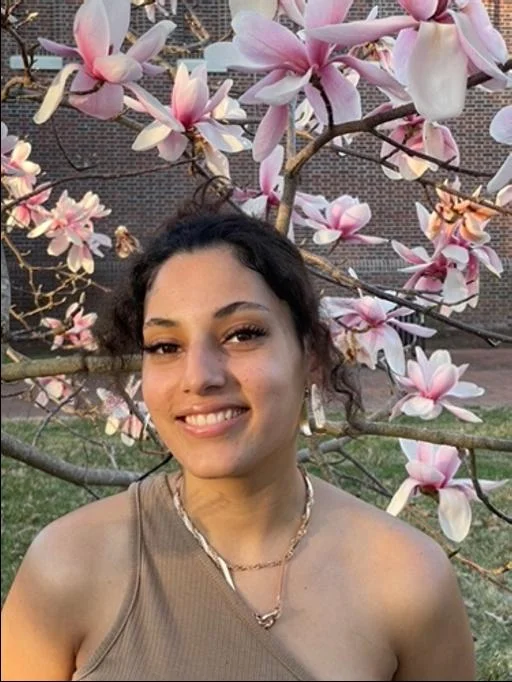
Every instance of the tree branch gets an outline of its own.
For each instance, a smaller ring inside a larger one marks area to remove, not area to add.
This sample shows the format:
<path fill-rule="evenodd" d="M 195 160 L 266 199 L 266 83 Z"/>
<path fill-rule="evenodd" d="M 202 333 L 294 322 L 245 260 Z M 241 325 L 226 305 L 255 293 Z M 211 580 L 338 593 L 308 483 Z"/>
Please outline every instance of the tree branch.
<path fill-rule="evenodd" d="M 361 280 L 346 275 L 328 261 L 321 257 L 301 248 L 302 255 L 307 265 L 312 266 L 313 273 L 326 280 L 352 290 L 360 289 L 378 297 L 409 308 L 435 320 L 475 335 L 494 345 L 499 342 L 512 343 L 512 337 L 502 333 L 483 329 L 458 321 L 429 309 L 410 300 L 405 300 L 386 291 L 377 286 L 369 284 Z M 315 269 L 321 271 L 315 273 Z"/>
<path fill-rule="evenodd" d="M 2 454 L 66 481 L 80 486 L 89 485 L 127 487 L 140 477 L 139 473 L 125 471 L 105 469 L 91 469 L 70 464 L 40 451 L 9 434 L 2 432 L 1 437 L 1 450 Z"/>
<path fill-rule="evenodd" d="M 512 517 L 499 510 L 489 499 L 481 487 L 477 474 L 477 470 L 476 457 L 474 449 L 469 449 L 468 464 L 471 480 L 478 498 L 479 498 L 490 511 L 503 520 L 512 525 Z"/>
<path fill-rule="evenodd" d="M 24 360 L 10 364 L 2 364 L 1 379 L 6 382 L 20 381 L 26 378 L 34 378 L 64 374 L 88 373 L 93 374 L 107 374 L 115 372 L 136 372 L 141 370 L 141 358 L 137 356 L 124 356 L 120 358 L 114 358 L 106 356 L 83 355 L 75 354 L 66 357 L 44 358 L 33 360 Z"/>

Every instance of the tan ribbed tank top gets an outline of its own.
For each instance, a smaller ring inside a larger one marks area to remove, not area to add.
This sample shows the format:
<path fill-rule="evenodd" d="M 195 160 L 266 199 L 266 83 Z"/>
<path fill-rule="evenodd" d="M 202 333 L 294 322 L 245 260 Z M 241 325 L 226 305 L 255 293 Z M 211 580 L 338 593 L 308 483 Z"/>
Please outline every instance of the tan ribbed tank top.
<path fill-rule="evenodd" d="M 133 570 L 128 591 L 114 624 L 98 648 L 86 664 L 75 672 L 72 679 L 107 681 L 116 680 L 250 681 L 315 680 L 277 640 L 273 632 L 258 625 L 250 608 L 238 594 L 229 587 L 222 575 L 183 524 L 175 511 L 166 475 L 160 474 L 131 485 L 128 492 L 133 510 L 132 540 L 133 554 Z"/>

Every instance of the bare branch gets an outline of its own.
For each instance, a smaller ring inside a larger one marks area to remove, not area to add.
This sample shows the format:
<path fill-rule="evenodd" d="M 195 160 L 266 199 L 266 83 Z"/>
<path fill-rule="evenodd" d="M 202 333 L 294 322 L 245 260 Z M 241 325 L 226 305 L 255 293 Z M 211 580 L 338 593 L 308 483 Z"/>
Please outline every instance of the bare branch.
<path fill-rule="evenodd" d="M 8 382 L 19 381 L 26 378 L 33 378 L 66 374 L 86 373 L 91 374 L 107 374 L 115 372 L 136 372 L 141 370 L 141 358 L 137 356 L 126 356 L 115 358 L 103 356 L 85 355 L 74 354 L 67 357 L 45 358 L 33 360 L 24 360 L 10 364 L 3 364 L 1 374 L 2 381 Z"/>
<path fill-rule="evenodd" d="M 467 461 L 471 479 L 477 496 L 491 512 L 503 520 L 512 525 L 512 517 L 499 510 L 489 499 L 481 487 L 477 474 L 477 468 L 475 451 L 472 447 L 469 451 L 469 455 L 466 461 Z"/>
<path fill-rule="evenodd" d="M 494 345 L 500 342 L 512 343 L 512 337 L 502 333 L 483 329 L 464 323 L 441 314 L 412 301 L 394 295 L 377 286 L 369 284 L 359 279 L 353 278 L 343 273 L 324 258 L 301 248 L 302 255 L 307 265 L 311 266 L 314 274 L 330 282 L 352 290 L 359 289 L 383 299 L 391 301 L 399 305 L 407 307 L 445 324 L 462 330 L 475 335 Z"/>
<path fill-rule="evenodd" d="M 24 463 L 51 475 L 71 483 L 82 486 L 87 485 L 127 487 L 140 477 L 139 473 L 125 471 L 105 469 L 91 469 L 70 464 L 40 451 L 9 434 L 2 432 L 1 437 L 1 448 L 2 454 Z"/>

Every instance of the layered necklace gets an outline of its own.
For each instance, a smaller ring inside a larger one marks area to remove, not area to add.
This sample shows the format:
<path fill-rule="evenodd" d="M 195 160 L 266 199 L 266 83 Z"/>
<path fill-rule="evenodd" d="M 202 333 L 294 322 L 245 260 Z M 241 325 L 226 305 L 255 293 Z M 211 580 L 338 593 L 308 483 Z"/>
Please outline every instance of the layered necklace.
<path fill-rule="evenodd" d="M 173 490 L 172 497 L 175 509 L 187 529 L 194 537 L 207 555 L 219 569 L 230 587 L 236 591 L 236 587 L 232 576 L 232 572 L 257 570 L 274 567 L 280 567 L 280 571 L 277 594 L 274 608 L 270 611 L 265 613 L 253 613 L 259 625 L 266 629 L 272 627 L 282 613 L 282 595 L 287 564 L 293 556 L 300 541 L 305 535 L 308 529 L 314 499 L 313 488 L 309 476 L 303 467 L 299 467 L 302 474 L 305 486 L 305 502 L 298 530 L 291 539 L 284 556 L 280 559 L 250 564 L 244 564 L 232 563 L 224 559 L 215 549 L 193 523 L 184 508 L 181 495 L 182 477 L 177 480 Z"/>

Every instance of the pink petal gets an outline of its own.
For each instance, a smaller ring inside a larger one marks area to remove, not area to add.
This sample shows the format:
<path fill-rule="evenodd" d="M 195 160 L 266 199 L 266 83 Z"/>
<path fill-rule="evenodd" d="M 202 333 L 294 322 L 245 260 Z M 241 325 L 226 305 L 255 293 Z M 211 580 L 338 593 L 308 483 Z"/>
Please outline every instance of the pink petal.
<path fill-rule="evenodd" d="M 451 15 L 458 32 L 459 41 L 465 53 L 473 65 L 477 68 L 490 76 L 505 87 L 511 83 L 512 79 L 506 74 L 499 69 L 495 62 L 495 58 L 481 39 L 472 23 L 467 16 L 460 12 L 454 12 L 450 10 L 449 13 Z"/>
<path fill-rule="evenodd" d="M 163 141 L 158 144 L 159 156 L 168 161 L 173 162 L 180 158 L 188 144 L 188 139 L 185 135 L 173 131 Z"/>
<path fill-rule="evenodd" d="M 204 109 L 209 98 L 208 86 L 206 80 L 206 73 L 205 69 L 193 78 L 189 76 L 187 68 L 185 64 L 181 63 L 178 67 L 172 94 L 172 114 L 187 127 L 200 118 L 203 113 Z"/>
<path fill-rule="evenodd" d="M 393 72 L 398 80 L 403 84 L 407 84 L 407 72 L 408 64 L 418 36 L 417 30 L 413 28 L 408 28 L 399 32 L 393 47 L 391 61 Z"/>
<path fill-rule="evenodd" d="M 139 85 L 135 83 L 128 83 L 124 86 L 136 95 L 139 102 L 143 107 L 145 111 L 158 121 L 167 125 L 171 128 L 179 132 L 184 131 L 184 127 L 170 112 L 168 108 L 163 105 L 151 94 Z"/>
<path fill-rule="evenodd" d="M 460 46 L 456 27 L 450 24 L 442 24 L 435 22 L 422 22 L 420 26 L 417 38 L 408 63 L 408 73 L 407 86 L 418 113 L 428 120 L 435 121 L 460 116 L 464 107 L 467 76 L 467 58 Z"/>
<path fill-rule="evenodd" d="M 341 73 L 334 65 L 328 65 L 321 70 L 320 75 L 320 81 L 326 95 L 331 105 L 333 121 L 334 124 L 342 123 L 351 120 L 357 120 L 361 118 L 361 104 L 359 92 L 355 86 L 346 78 Z"/>
<path fill-rule="evenodd" d="M 145 127 L 138 135 L 132 145 L 132 149 L 135 151 L 145 151 L 156 146 L 164 140 L 172 132 L 167 125 L 163 124 L 158 121 L 154 121 L 154 122 Z"/>
<path fill-rule="evenodd" d="M 111 43 L 111 39 L 108 15 L 103 0 L 88 0 L 81 5 L 76 14 L 74 24 L 74 34 L 76 43 L 79 51 L 85 62 L 89 68 L 97 57 L 106 56 L 109 54 L 109 47 Z"/>
<path fill-rule="evenodd" d="M 479 397 L 485 393 L 485 389 L 471 382 L 462 381 L 458 381 L 456 385 L 446 393 L 448 395 L 461 398 Z"/>
<path fill-rule="evenodd" d="M 128 81 L 135 81 L 141 78 L 143 74 L 141 65 L 135 59 L 119 53 L 111 55 L 96 58 L 93 63 L 94 72 L 97 77 L 110 83 L 122 83 Z"/>
<path fill-rule="evenodd" d="M 510 153 L 503 164 L 499 169 L 495 175 L 489 182 L 487 186 L 487 191 L 490 193 L 495 193 L 505 187 L 508 183 L 512 181 L 512 153 Z"/>
<path fill-rule="evenodd" d="M 81 58 L 79 51 L 75 48 L 44 38 L 38 38 L 38 41 L 43 48 L 47 51 L 58 55 L 65 58 L 74 59 Z"/>
<path fill-rule="evenodd" d="M 444 407 L 453 414 L 459 419 L 463 421 L 474 423 L 480 423 L 483 421 L 472 412 L 466 409 L 456 406 L 444 399 L 441 402 Z"/>
<path fill-rule="evenodd" d="M 430 382 L 430 397 L 435 400 L 437 400 L 443 396 L 454 387 L 458 380 L 458 372 L 454 365 L 443 365 L 435 369 Z"/>
<path fill-rule="evenodd" d="M 399 4 L 410 14 L 415 18 L 422 21 L 425 21 L 431 18 L 435 13 L 438 8 L 439 0 L 398 0 Z"/>
<path fill-rule="evenodd" d="M 263 78 L 244 92 L 244 94 L 239 99 L 240 104 L 252 104 L 257 105 L 261 102 L 256 98 L 259 92 L 266 87 L 279 81 L 286 76 L 286 70 L 282 69 L 275 69 L 268 74 Z"/>
<path fill-rule="evenodd" d="M 259 171 L 259 179 L 261 191 L 266 195 L 270 195 L 277 182 L 278 176 L 282 166 L 284 158 L 284 148 L 279 144 L 268 157 L 261 163 Z"/>
<path fill-rule="evenodd" d="M 395 97 L 400 100 L 406 101 L 410 98 L 403 86 L 389 73 L 375 64 L 349 55 L 345 55 L 339 60 L 353 69 L 363 77 L 367 82 L 380 88 L 386 95 Z"/>
<path fill-rule="evenodd" d="M 105 81 L 98 91 L 85 96 L 73 95 L 70 96 L 70 103 L 76 108 L 89 115 L 99 119 L 106 120 L 114 117 L 121 113 L 123 106 L 123 89 L 122 85 L 107 83 Z"/>
<path fill-rule="evenodd" d="M 304 45 L 300 41 L 291 31 L 273 21 L 269 20 L 254 12 L 244 12 L 237 13 L 232 23 L 236 36 L 233 42 L 243 56 L 266 68 L 288 68 L 295 71 L 303 72 L 308 70 L 309 66 Z"/>
<path fill-rule="evenodd" d="M 439 490 L 439 499 L 438 516 L 440 525 L 443 532 L 450 540 L 457 543 L 462 542 L 468 533 L 471 525 L 471 509 L 470 504 L 464 492 L 456 488 L 448 487 Z"/>
<path fill-rule="evenodd" d="M 438 470 L 442 472 L 445 478 L 445 484 L 447 484 L 453 477 L 459 468 L 461 463 L 461 460 L 458 454 L 457 448 L 451 446 L 443 445 L 436 448 L 435 457 L 435 465 Z"/>
<path fill-rule="evenodd" d="M 137 40 L 129 49 L 126 54 L 141 63 L 148 61 L 160 52 L 164 45 L 169 34 L 176 28 L 176 24 L 169 20 L 163 20 L 154 25 Z"/>
<path fill-rule="evenodd" d="M 406 469 L 411 477 L 416 480 L 419 484 L 438 488 L 444 483 L 444 475 L 434 466 L 424 461 L 416 459 L 417 460 L 410 460 L 406 465 Z"/>
<path fill-rule="evenodd" d="M 407 262 L 416 264 L 424 266 L 428 260 L 428 255 L 424 249 L 422 250 L 421 254 L 422 256 L 424 251 L 425 258 L 420 257 L 420 254 L 399 242 L 395 240 L 392 240 L 391 245 L 395 252 L 403 259 Z"/>
<path fill-rule="evenodd" d="M 312 108 L 314 114 L 318 121 L 324 125 L 328 125 L 329 121 L 327 108 L 323 97 L 319 90 L 315 86 L 309 83 L 303 88 L 308 101 Z"/>
<path fill-rule="evenodd" d="M 43 101 L 40 106 L 33 119 L 36 124 L 41 124 L 47 121 L 52 115 L 62 100 L 66 83 L 71 74 L 81 68 L 78 64 L 68 64 L 56 75 L 48 89 Z"/>
<path fill-rule="evenodd" d="M 435 404 L 434 400 L 421 396 L 417 395 L 408 399 L 402 406 L 402 412 L 408 416 L 418 417 L 425 420 L 429 420 L 438 416 L 442 410 L 441 406 Z"/>
<path fill-rule="evenodd" d="M 436 333 L 435 329 L 427 327 L 413 323 L 409 323 L 394 319 L 389 322 L 412 334 L 419 337 L 430 338 Z"/>
<path fill-rule="evenodd" d="M 336 24 L 310 29 L 306 31 L 306 35 L 343 47 L 350 47 L 375 41 L 384 36 L 393 34 L 403 29 L 417 25 L 417 21 L 413 17 L 399 16 L 394 16 L 380 19 L 355 21 L 343 24 Z"/>
<path fill-rule="evenodd" d="M 403 346 L 399 335 L 393 328 L 388 325 L 383 325 L 379 330 L 381 339 L 383 343 L 382 346 L 387 363 L 390 368 L 394 373 L 402 375 L 405 373 L 405 359 Z"/>
<path fill-rule="evenodd" d="M 292 101 L 301 89 L 310 81 L 312 70 L 310 69 L 303 75 L 287 75 L 272 85 L 268 85 L 260 90 L 256 96 L 257 101 L 278 106 L 287 104 Z"/>
<path fill-rule="evenodd" d="M 493 118 L 490 127 L 490 135 L 498 142 L 504 144 L 512 145 L 512 105 L 503 107 L 500 111 L 499 110 Z"/>
<path fill-rule="evenodd" d="M 108 22 L 110 38 L 109 44 L 113 47 L 109 50 L 113 53 L 117 52 L 120 48 L 124 40 L 129 29 L 130 19 L 130 3 L 125 0 L 103 0 L 103 4 L 108 18 Z"/>
<path fill-rule="evenodd" d="M 50 255 L 57 256 L 61 255 L 67 249 L 69 245 L 69 241 L 67 237 L 63 232 L 52 239 L 49 244 L 46 252 Z"/>
<path fill-rule="evenodd" d="M 261 121 L 254 139 L 253 148 L 253 159 L 257 162 L 263 161 L 273 150 L 280 141 L 286 129 L 288 117 L 288 106 L 270 106 Z"/>
<path fill-rule="evenodd" d="M 393 496 L 386 510 L 389 513 L 394 516 L 398 515 L 406 505 L 412 496 L 416 491 L 418 487 L 417 481 L 411 478 L 407 478 L 402 483 Z"/>
<path fill-rule="evenodd" d="M 309 29 L 332 24 L 336 24 L 344 22 L 348 12 L 353 3 L 353 0 L 308 0 L 304 12 L 304 26 Z"/>
<path fill-rule="evenodd" d="M 327 245 L 332 243 L 336 241 L 341 237 L 340 232 L 333 230 L 323 229 L 319 229 L 314 233 L 313 238 L 313 243 L 320 245 Z"/>
<path fill-rule="evenodd" d="M 211 112 L 220 105 L 227 96 L 229 91 L 233 84 L 233 79 L 226 79 L 221 85 L 213 97 L 209 99 L 207 103 L 204 108 L 204 114 Z"/>

